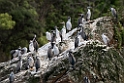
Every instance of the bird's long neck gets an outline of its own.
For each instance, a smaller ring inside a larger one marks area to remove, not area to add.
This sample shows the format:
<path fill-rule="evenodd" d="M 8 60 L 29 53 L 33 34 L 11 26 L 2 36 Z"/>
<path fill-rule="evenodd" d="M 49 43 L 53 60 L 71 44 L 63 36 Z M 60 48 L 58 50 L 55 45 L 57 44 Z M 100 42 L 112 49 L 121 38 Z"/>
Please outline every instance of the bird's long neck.
<path fill-rule="evenodd" d="M 71 22 L 71 18 L 69 18 L 68 21 Z"/>

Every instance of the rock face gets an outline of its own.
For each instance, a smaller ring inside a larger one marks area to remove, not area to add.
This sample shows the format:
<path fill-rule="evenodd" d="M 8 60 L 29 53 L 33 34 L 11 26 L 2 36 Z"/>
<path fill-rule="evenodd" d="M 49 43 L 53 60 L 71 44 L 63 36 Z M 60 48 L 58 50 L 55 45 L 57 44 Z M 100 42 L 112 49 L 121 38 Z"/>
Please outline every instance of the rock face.
<path fill-rule="evenodd" d="M 92 41 L 94 42 L 88 42 L 86 46 L 84 47 L 78 48 L 78 50 L 74 52 L 74 54 L 76 58 L 77 61 L 75 67 L 77 68 L 74 70 L 70 69 L 70 66 L 68 64 L 68 60 L 66 59 L 62 61 L 62 62 L 58 64 L 58 66 L 53 67 L 53 70 L 51 70 L 44 75 L 43 80 L 47 83 L 64 83 L 66 80 L 66 83 L 84 83 L 83 80 L 83 79 L 86 75 L 89 79 L 91 83 L 123 83 L 124 81 L 123 79 L 124 73 L 123 67 L 124 63 L 124 53 L 123 55 L 124 49 L 119 53 L 116 49 L 107 47 L 108 46 L 103 45 L 97 41 Z"/>
<path fill-rule="evenodd" d="M 102 33 L 106 33 L 110 41 L 113 41 L 113 37 L 114 33 L 113 28 L 113 23 L 109 17 L 103 17 L 96 19 L 91 23 L 86 23 L 85 26 L 85 31 L 89 36 L 89 40 L 87 41 L 82 41 L 80 42 L 80 46 L 75 49 L 74 48 L 74 36 L 78 29 L 76 28 L 66 34 L 68 39 L 65 42 L 62 49 L 61 48 L 61 52 L 58 57 L 54 57 L 50 60 L 48 60 L 46 55 L 47 53 L 48 47 L 50 46 L 50 42 L 45 45 L 39 48 L 38 53 L 39 54 L 34 54 L 39 56 L 41 61 L 41 67 L 38 72 L 32 71 L 31 72 L 28 68 L 26 71 L 26 67 L 27 57 L 30 53 L 24 54 L 22 58 L 23 62 L 23 64 L 22 68 L 20 72 L 16 72 L 16 66 L 18 62 L 18 58 L 14 58 L 14 59 L 7 62 L 4 62 L 0 63 L 0 83 L 9 83 L 9 75 L 11 71 L 11 69 L 14 69 L 15 78 L 14 83 L 85 83 L 84 81 L 84 77 L 87 77 L 90 81 L 90 83 L 124 83 L 124 48 L 123 48 L 120 50 L 115 49 L 114 47 L 116 44 L 112 42 L 110 42 L 109 43 L 109 47 L 105 45 L 101 37 Z M 72 69 L 68 59 L 68 53 L 70 49 L 71 49 L 76 59 L 75 69 Z"/>

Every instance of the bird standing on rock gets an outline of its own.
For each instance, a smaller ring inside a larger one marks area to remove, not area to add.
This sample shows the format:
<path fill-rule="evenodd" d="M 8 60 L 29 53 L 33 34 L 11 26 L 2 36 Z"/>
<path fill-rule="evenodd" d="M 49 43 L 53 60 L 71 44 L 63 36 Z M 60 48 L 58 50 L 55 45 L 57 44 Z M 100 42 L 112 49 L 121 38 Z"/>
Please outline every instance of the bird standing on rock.
<path fill-rule="evenodd" d="M 30 40 L 29 48 L 30 52 L 33 52 L 31 53 L 36 52 L 37 52 L 39 47 L 39 45 L 37 41 L 36 40 L 36 36 L 35 34 L 33 40 Z"/>
<path fill-rule="evenodd" d="M 28 63 L 30 70 L 33 70 L 34 64 L 34 60 L 32 56 L 29 56 L 28 61 Z"/>
<path fill-rule="evenodd" d="M 75 69 L 74 64 L 75 66 L 76 60 L 71 50 L 70 49 L 68 56 L 69 54 L 69 61 L 72 66 L 73 69 Z"/>
<path fill-rule="evenodd" d="M 46 33 L 46 37 L 49 42 L 51 39 L 51 33 L 47 31 Z"/>
<path fill-rule="evenodd" d="M 75 38 L 75 42 L 74 43 L 76 49 L 79 45 L 79 38 L 77 33 L 77 36 Z"/>
<path fill-rule="evenodd" d="M 110 9 L 113 16 L 116 21 L 118 17 L 117 14 L 117 13 L 115 9 L 111 7 Z"/>
<path fill-rule="evenodd" d="M 84 30 L 84 27 L 81 27 L 81 29 L 79 33 L 80 36 L 81 34 L 81 36 L 84 40 L 88 40 L 88 36 L 86 34 Z"/>
<path fill-rule="evenodd" d="M 104 32 L 101 36 L 102 36 L 102 39 L 105 45 L 109 45 L 110 40 L 105 34 Z"/>
<path fill-rule="evenodd" d="M 49 42 L 56 42 L 56 32 L 54 31 L 52 31 L 51 41 Z"/>
<path fill-rule="evenodd" d="M 66 31 L 65 22 L 63 20 L 62 25 L 63 23 L 63 28 L 61 30 L 61 41 L 65 40 L 66 38 Z"/>
<path fill-rule="evenodd" d="M 86 8 L 88 9 L 87 12 L 86 17 L 86 21 L 90 21 L 91 15 L 90 7 Z"/>
<path fill-rule="evenodd" d="M 19 55 L 18 56 L 19 60 L 17 64 L 17 72 L 19 72 L 21 70 L 22 66 L 22 58 L 21 51 L 19 51 Z"/>
<path fill-rule="evenodd" d="M 21 49 L 21 54 L 23 54 L 27 53 L 27 47 L 25 47 Z"/>
<path fill-rule="evenodd" d="M 33 53 L 34 51 L 33 41 L 31 40 L 30 39 L 29 50 L 29 51 Z"/>
<path fill-rule="evenodd" d="M 34 51 L 37 52 L 39 47 L 39 45 L 37 41 L 36 40 L 36 35 L 34 35 L 33 41 Z"/>
<path fill-rule="evenodd" d="M 55 30 L 56 38 L 56 42 L 60 42 L 60 40 L 61 42 L 60 33 L 57 26 L 55 26 Z"/>
<path fill-rule="evenodd" d="M 66 24 L 67 31 L 69 32 L 71 29 L 72 28 L 71 17 L 69 16 L 67 21 Z"/>
<path fill-rule="evenodd" d="M 85 25 L 86 20 L 84 18 L 84 14 L 80 14 L 80 16 L 78 20 L 78 27 L 83 26 L 84 23 Z"/>
<path fill-rule="evenodd" d="M 48 47 L 47 55 L 49 59 L 50 61 L 53 56 L 54 55 L 53 46 L 49 46 L 51 47 Z"/>
<path fill-rule="evenodd" d="M 36 72 L 37 72 L 40 67 L 40 59 L 37 55 L 36 58 L 35 62 Z"/>
<path fill-rule="evenodd" d="M 15 75 L 14 77 L 14 72 L 12 71 L 9 76 L 9 83 L 13 83 L 14 81 Z"/>
<path fill-rule="evenodd" d="M 58 58 L 59 54 L 59 49 L 54 42 L 53 52 L 54 50 L 54 56 L 57 56 Z"/>
<path fill-rule="evenodd" d="M 11 56 L 11 60 L 12 59 L 18 56 L 19 52 L 21 49 L 20 45 L 19 48 L 15 50 L 11 50 L 10 52 Z"/>
<path fill-rule="evenodd" d="M 88 77 L 85 76 L 84 79 L 84 83 L 90 83 L 90 79 L 89 81 Z"/>

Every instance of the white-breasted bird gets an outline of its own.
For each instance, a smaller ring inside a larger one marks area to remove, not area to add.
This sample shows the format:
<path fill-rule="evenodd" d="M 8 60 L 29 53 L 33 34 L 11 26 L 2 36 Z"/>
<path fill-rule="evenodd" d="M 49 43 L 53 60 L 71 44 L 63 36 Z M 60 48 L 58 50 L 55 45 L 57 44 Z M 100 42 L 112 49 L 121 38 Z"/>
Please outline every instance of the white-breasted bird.
<path fill-rule="evenodd" d="M 34 51 L 34 47 L 33 42 L 34 41 L 30 40 L 29 49 L 29 51 L 33 53 Z"/>
<path fill-rule="evenodd" d="M 46 37 L 48 41 L 51 41 L 51 33 L 47 31 L 46 33 Z"/>
<path fill-rule="evenodd" d="M 88 77 L 85 76 L 83 80 L 84 80 L 84 83 L 90 83 L 90 79 L 89 81 Z"/>
<path fill-rule="evenodd" d="M 16 70 L 17 70 L 18 73 L 22 68 L 22 64 L 23 66 L 22 61 L 22 56 L 21 51 L 19 51 L 18 56 L 19 61 L 18 61 Z"/>
<path fill-rule="evenodd" d="M 115 17 L 113 18 L 117 20 L 117 13 L 115 9 L 111 7 L 110 9 L 113 17 Z"/>
<path fill-rule="evenodd" d="M 27 53 L 27 47 L 23 47 L 21 50 L 21 54 L 23 54 Z"/>
<path fill-rule="evenodd" d="M 10 52 L 11 56 L 11 60 L 12 59 L 16 57 L 18 57 L 18 54 L 21 49 L 20 45 L 19 48 L 15 50 L 11 50 Z"/>
<path fill-rule="evenodd" d="M 61 30 L 61 38 L 62 42 L 64 40 L 66 40 L 66 28 L 64 20 L 62 23 L 63 24 L 63 28 Z"/>
<path fill-rule="evenodd" d="M 30 70 L 33 70 L 33 68 L 35 64 L 34 65 L 34 60 L 32 56 L 29 56 L 28 61 L 28 63 Z"/>
<path fill-rule="evenodd" d="M 68 31 L 70 31 L 72 27 L 71 18 L 69 15 L 67 22 L 66 23 L 67 32 Z"/>
<path fill-rule="evenodd" d="M 57 26 L 55 26 L 55 30 L 56 38 L 56 42 L 61 42 L 60 32 L 59 31 Z"/>
<path fill-rule="evenodd" d="M 58 56 L 60 52 L 59 53 L 59 48 L 57 47 L 55 43 L 54 44 L 53 48 L 54 56 L 57 56 L 58 58 Z"/>
<path fill-rule="evenodd" d="M 13 83 L 15 78 L 14 73 L 13 71 L 12 71 L 9 76 L 9 83 Z"/>
<path fill-rule="evenodd" d="M 109 45 L 110 40 L 105 34 L 104 32 L 101 36 L 102 36 L 102 39 L 105 45 Z"/>
<path fill-rule="evenodd" d="M 87 22 L 86 21 L 84 17 L 84 14 L 80 14 L 80 17 L 78 19 L 78 27 L 85 26 L 83 25 Z"/>
<path fill-rule="evenodd" d="M 86 21 L 90 21 L 91 16 L 91 12 L 90 8 L 88 8 L 86 16 Z"/>

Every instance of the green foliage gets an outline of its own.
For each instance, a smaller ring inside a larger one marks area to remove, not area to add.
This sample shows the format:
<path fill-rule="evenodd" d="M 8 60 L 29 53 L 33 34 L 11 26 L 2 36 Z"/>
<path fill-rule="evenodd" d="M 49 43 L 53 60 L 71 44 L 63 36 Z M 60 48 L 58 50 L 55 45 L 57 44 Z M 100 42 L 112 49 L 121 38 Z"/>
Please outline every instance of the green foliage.
<path fill-rule="evenodd" d="M 0 16 L 0 28 L 3 29 L 11 29 L 15 26 L 16 22 L 12 20 L 12 16 L 7 13 L 1 13 Z"/>
<path fill-rule="evenodd" d="M 43 43 L 40 45 L 43 45 L 47 43 L 48 42 L 46 38 L 46 36 L 42 36 L 38 39 L 40 43 L 41 42 Z"/>
<path fill-rule="evenodd" d="M 42 45 L 46 43 L 47 42 L 45 36 L 45 31 L 50 31 L 48 30 L 54 29 L 54 26 L 58 26 L 60 31 L 62 27 L 62 25 L 60 25 L 60 22 L 65 21 L 66 23 L 68 15 L 69 16 L 71 16 L 72 20 L 72 26 L 73 28 L 77 27 L 77 20 L 79 16 L 79 14 L 84 13 L 82 14 L 86 15 L 88 5 L 89 6 L 93 7 L 91 9 L 92 14 L 91 19 L 92 19 L 106 15 L 110 15 L 110 7 L 112 7 L 116 8 L 120 19 L 123 17 L 123 11 L 124 7 L 122 3 L 124 2 L 123 0 L 100 0 L 53 0 L 55 1 L 49 0 L 0 0 L 0 13 L 5 15 L 6 16 L 2 16 L 2 20 L 0 15 L 0 18 L 0 50 L 1 50 L 6 53 L 9 53 L 10 50 L 13 49 L 17 48 L 19 45 L 22 46 L 28 46 L 28 42 L 32 39 L 34 34 L 36 34 L 38 38 L 38 42 Z M 124 31 L 123 29 L 121 34 L 122 42 L 124 39 Z M 120 36 L 118 36 L 119 38 L 117 39 L 120 39 Z M 3 22 L 1 22 L 1 21 L 5 21 Z M 40 36 L 42 35 L 43 37 Z"/>

